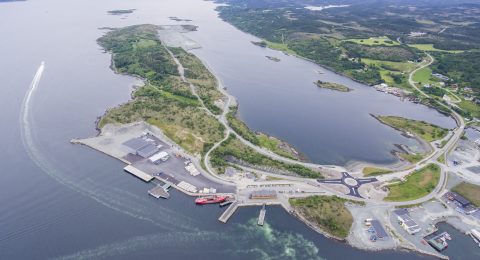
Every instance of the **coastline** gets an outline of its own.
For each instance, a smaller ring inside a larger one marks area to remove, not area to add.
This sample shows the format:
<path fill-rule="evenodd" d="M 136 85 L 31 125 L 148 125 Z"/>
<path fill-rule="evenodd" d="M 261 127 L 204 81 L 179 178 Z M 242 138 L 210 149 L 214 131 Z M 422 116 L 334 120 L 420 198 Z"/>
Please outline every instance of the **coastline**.
<path fill-rule="evenodd" d="M 427 154 L 432 152 L 434 150 L 431 144 L 420 137 L 416 134 L 415 133 L 411 133 L 411 135 L 407 135 L 407 133 L 406 131 L 402 129 L 385 123 L 380 120 L 378 115 L 370 114 L 370 115 L 382 124 L 396 130 L 397 131 L 402 133 L 402 135 L 408 138 L 416 140 L 420 145 L 423 152 Z"/>
<path fill-rule="evenodd" d="M 398 251 L 415 252 L 420 254 L 434 257 L 440 259 L 449 259 L 449 257 L 442 254 L 437 254 L 429 252 L 419 249 L 414 246 L 404 242 L 401 242 L 397 245 L 393 247 L 389 248 L 377 248 L 364 246 L 360 246 L 349 241 L 348 238 L 340 238 L 332 235 L 322 229 L 317 225 L 313 223 L 306 219 L 303 215 L 299 214 L 295 209 L 288 211 L 287 212 L 302 222 L 311 229 L 317 233 L 329 239 L 332 239 L 338 242 L 343 243 L 351 247 L 359 249 L 364 251 L 377 252 L 389 250 Z"/>
<path fill-rule="evenodd" d="M 315 62 L 315 61 L 306 57 L 301 56 L 295 53 L 288 53 L 285 51 L 269 47 L 268 45 L 264 46 L 261 46 L 255 43 L 266 42 L 267 40 L 259 37 L 249 32 L 245 31 L 231 23 L 225 19 L 220 16 L 220 11 L 217 7 L 215 10 L 219 18 L 223 21 L 229 24 L 234 27 L 238 30 L 256 39 L 250 42 L 261 48 L 267 48 L 283 53 L 284 55 L 291 56 L 298 58 L 311 63 L 329 71 L 337 75 L 342 76 L 348 78 L 353 81 L 372 88 L 373 84 L 366 83 L 342 72 L 336 70 L 329 66 Z M 441 110 L 441 109 L 424 102 L 418 103 L 436 111 L 441 114 L 453 118 L 458 124 L 458 122 L 454 115 Z M 220 6 L 222 5 L 217 5 Z M 411 102 L 414 103 L 416 102 Z"/>
<path fill-rule="evenodd" d="M 285 210 L 307 225 L 309 227 L 314 230 L 318 233 L 328 238 L 347 243 L 352 246 L 346 239 L 339 238 L 332 235 L 324 231 L 319 227 L 313 223 L 309 221 L 302 215 L 295 211 L 296 210 L 291 211 L 281 203 L 271 203 L 274 204 L 279 204 L 283 206 Z M 95 124 L 98 132 L 97 136 L 101 135 L 102 131 L 105 128 L 100 128 L 100 123 L 103 117 L 113 108 L 108 108 L 102 116 L 98 117 Z M 111 58 L 111 69 L 117 74 L 129 76 L 136 78 L 145 82 L 145 80 L 135 76 L 129 74 L 119 73 L 115 67 L 113 60 L 113 56 L 110 52 Z M 217 80 L 217 87 L 224 91 L 221 83 L 215 74 L 213 74 L 209 67 L 205 66 L 210 72 Z M 184 193 L 189 196 L 198 196 L 198 194 L 189 193 L 175 186 L 174 187 L 178 190 Z M 135 85 L 132 85 L 132 90 L 131 99 L 130 99 L 124 103 L 130 102 L 134 98 L 133 95 L 134 91 L 136 90 Z M 362 250 L 371 251 L 379 251 L 384 249 L 361 248 Z M 240 206 L 258 206 L 257 204 L 253 203 L 245 203 Z M 119 158 L 111 155 L 107 153 L 104 153 L 111 156 L 124 162 L 129 163 Z M 72 140 L 72 143 L 82 143 L 77 140 Z M 171 142 L 177 146 L 179 146 L 175 143 L 167 138 Z M 92 148 L 96 150 L 100 150 L 94 147 L 90 146 Z M 200 60 L 204 65 L 205 65 L 204 61 Z M 424 253 L 420 251 L 414 250 L 421 253 Z M 137 122 L 131 124 L 139 124 Z M 162 133 L 161 129 L 157 129 Z M 226 93 L 227 95 L 231 96 L 230 94 Z M 120 106 L 125 103 L 117 105 Z M 312 61 L 308 61 L 317 64 Z M 224 108 L 228 110 L 228 107 Z M 83 143 L 83 144 L 88 146 L 87 144 Z"/>

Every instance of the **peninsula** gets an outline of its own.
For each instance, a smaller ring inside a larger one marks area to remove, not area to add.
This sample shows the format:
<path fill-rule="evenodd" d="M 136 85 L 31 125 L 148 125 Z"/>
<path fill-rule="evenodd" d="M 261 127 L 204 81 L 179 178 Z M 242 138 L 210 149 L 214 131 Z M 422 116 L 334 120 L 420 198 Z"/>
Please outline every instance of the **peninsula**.
<path fill-rule="evenodd" d="M 369 250 L 388 249 L 404 247 L 441 257 L 436 251 L 417 245 L 412 246 L 410 237 L 404 235 L 402 226 L 396 221 L 384 217 L 398 212 L 396 207 L 407 207 L 428 203 L 446 203 L 446 165 L 439 166 L 438 159 L 450 152 L 460 139 L 464 126 L 462 118 L 458 118 L 459 126 L 454 130 L 443 129 L 427 123 L 396 117 L 376 117 L 380 121 L 401 131 L 411 133 L 429 143 L 443 143 L 430 152 L 400 168 L 385 166 L 365 166 L 358 169 L 316 164 L 303 161 L 300 153 L 291 146 L 279 139 L 252 131 L 236 117 L 237 105 L 215 77 L 196 56 L 189 52 L 177 41 L 171 41 L 168 37 L 182 38 L 178 35 L 188 33 L 189 26 L 171 26 L 138 25 L 111 30 L 98 39 L 98 43 L 112 55 L 112 69 L 119 73 L 135 76 L 144 80 L 144 85 L 135 90 L 130 101 L 107 111 L 98 123 L 99 135 L 91 138 L 71 140 L 72 142 L 86 145 L 118 159 L 126 163 L 125 171 L 147 182 L 154 180 L 160 184 L 148 193 L 155 197 L 168 198 L 168 188 L 173 187 L 190 196 L 202 197 L 200 201 L 218 201 L 230 206 L 218 219 L 225 223 L 240 206 L 279 205 L 319 232 L 330 237 L 348 241 L 351 245 Z M 339 84 L 318 81 L 319 87 L 347 92 L 352 89 Z M 374 223 L 374 237 L 366 238 L 363 222 Z M 470 220 L 470 216 L 461 215 L 449 210 L 447 215 Z M 367 241 L 386 240 L 373 245 Z M 421 223 L 427 225 L 440 221 L 434 218 L 433 222 Z M 480 227 L 480 222 L 468 227 Z"/>

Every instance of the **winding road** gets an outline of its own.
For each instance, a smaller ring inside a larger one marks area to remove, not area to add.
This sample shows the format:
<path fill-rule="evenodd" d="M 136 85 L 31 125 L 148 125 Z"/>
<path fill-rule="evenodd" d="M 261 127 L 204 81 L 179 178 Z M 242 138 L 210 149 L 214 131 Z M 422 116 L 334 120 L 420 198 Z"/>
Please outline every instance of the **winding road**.
<path fill-rule="evenodd" d="M 193 95 L 197 97 L 203 109 L 205 109 L 209 115 L 215 117 L 225 128 L 225 137 L 221 140 L 217 142 L 208 150 L 203 158 L 203 164 L 206 169 L 208 177 L 217 179 L 223 182 L 231 182 L 231 181 L 215 173 L 210 163 L 210 158 L 211 152 L 220 146 L 223 142 L 227 140 L 230 134 L 234 135 L 244 144 L 261 154 L 282 162 L 293 164 L 297 164 L 314 169 L 322 169 L 326 168 L 337 171 L 340 173 L 347 171 L 344 167 L 332 165 L 323 165 L 296 161 L 279 155 L 271 151 L 253 144 L 241 136 L 232 129 L 228 123 L 227 116 L 230 107 L 234 99 L 231 95 L 226 92 L 220 80 L 217 77 L 218 89 L 225 97 L 225 104 L 221 114 L 217 115 L 213 114 L 205 105 L 197 93 L 194 85 L 186 79 L 183 66 L 168 48 L 164 46 L 177 65 L 180 76 L 182 80 L 189 85 Z M 395 178 L 402 178 L 423 167 L 431 163 L 438 164 L 437 160 L 440 156 L 444 156 L 455 146 L 462 135 L 465 127 L 465 123 L 463 119 L 459 114 L 452 110 L 452 114 L 457 123 L 457 127 L 452 130 L 453 134 L 445 145 L 441 148 L 434 147 L 434 151 L 428 156 L 412 166 L 407 170 L 396 172 L 378 177 L 379 181 L 386 181 Z M 389 202 L 367 199 L 361 199 L 367 202 L 381 205 L 402 206 L 422 203 L 434 198 L 441 194 L 445 186 L 447 166 L 441 165 L 440 180 L 434 191 L 424 197 L 414 200 L 402 202 Z M 434 61 L 433 57 L 429 53 L 425 53 L 430 60 L 411 72 L 409 75 L 409 84 L 423 96 L 429 98 L 428 94 L 424 93 L 421 89 L 417 87 L 413 79 L 413 75 L 418 71 L 431 65 Z M 308 184 L 312 181 L 306 178 L 289 176 L 262 171 L 254 169 L 249 169 L 270 176 L 292 181 L 302 181 Z M 343 198 L 352 199 L 348 194 L 344 194 L 331 189 L 326 188 L 319 185 L 318 187 L 319 191 L 326 191 L 331 192 L 338 196 Z M 450 111 L 451 109 L 443 103 L 436 101 L 436 102 Z"/>

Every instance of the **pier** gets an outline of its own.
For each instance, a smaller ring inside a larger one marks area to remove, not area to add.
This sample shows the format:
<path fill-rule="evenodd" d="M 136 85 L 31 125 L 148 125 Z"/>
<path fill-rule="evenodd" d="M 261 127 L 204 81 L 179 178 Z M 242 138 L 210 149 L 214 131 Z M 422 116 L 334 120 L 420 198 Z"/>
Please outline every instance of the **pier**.
<path fill-rule="evenodd" d="M 265 204 L 264 204 L 261 209 L 259 215 L 257 225 L 262 226 L 264 225 L 265 217 L 266 213 L 266 209 Z"/>
<path fill-rule="evenodd" d="M 136 168 L 131 165 L 127 165 L 124 169 L 125 171 L 129 173 L 146 182 L 148 182 L 152 180 L 153 178 L 152 176 Z"/>
<path fill-rule="evenodd" d="M 236 211 L 239 206 L 239 203 L 236 201 L 231 204 L 230 205 L 219 218 L 218 220 L 223 223 L 227 223 L 227 222 L 229 219 Z"/>

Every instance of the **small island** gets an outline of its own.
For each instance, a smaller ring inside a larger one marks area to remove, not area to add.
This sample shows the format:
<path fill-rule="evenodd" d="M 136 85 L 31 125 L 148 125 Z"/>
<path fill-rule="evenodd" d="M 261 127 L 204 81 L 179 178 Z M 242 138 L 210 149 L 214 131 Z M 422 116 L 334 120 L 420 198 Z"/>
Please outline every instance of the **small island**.
<path fill-rule="evenodd" d="M 255 42 L 257 41 L 251 41 L 252 44 L 259 46 L 264 48 L 267 47 L 267 43 L 265 41 L 261 41 Z"/>
<path fill-rule="evenodd" d="M 136 9 L 126 9 L 124 10 L 111 10 L 107 12 L 108 14 L 112 15 L 116 15 L 129 14 L 133 13 Z"/>
<path fill-rule="evenodd" d="M 181 22 L 190 22 L 193 20 L 189 19 L 184 19 L 173 16 L 169 17 L 169 19 L 174 21 Z"/>
<path fill-rule="evenodd" d="M 353 90 L 353 89 L 341 84 L 330 82 L 324 82 L 320 80 L 317 80 L 315 83 L 318 87 L 327 89 L 334 90 L 342 92 L 349 92 Z"/>
<path fill-rule="evenodd" d="M 272 61 L 277 62 L 281 61 L 282 60 L 276 57 L 270 56 L 264 56 L 267 58 Z"/>

